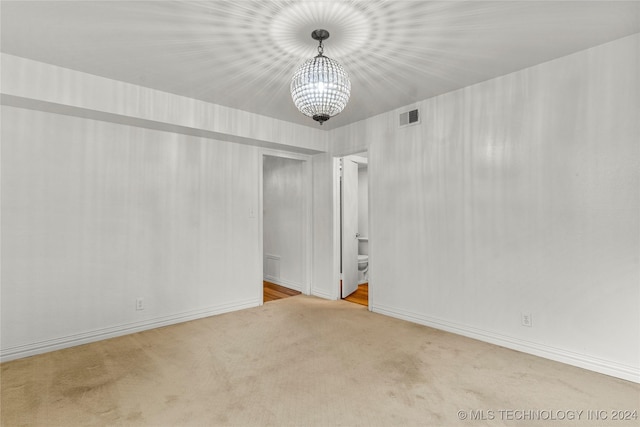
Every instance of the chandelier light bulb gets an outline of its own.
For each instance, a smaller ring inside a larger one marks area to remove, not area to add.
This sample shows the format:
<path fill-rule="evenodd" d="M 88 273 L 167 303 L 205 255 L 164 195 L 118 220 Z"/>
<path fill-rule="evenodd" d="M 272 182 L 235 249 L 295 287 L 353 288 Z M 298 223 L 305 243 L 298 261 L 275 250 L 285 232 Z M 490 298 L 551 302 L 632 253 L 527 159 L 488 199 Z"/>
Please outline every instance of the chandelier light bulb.
<path fill-rule="evenodd" d="M 328 31 L 320 29 L 312 32 L 312 38 L 319 41 L 318 52 L 317 56 L 306 61 L 297 69 L 293 76 L 290 87 L 293 102 L 301 112 L 317 121 L 321 124 L 339 113 L 345 108 L 350 96 L 351 85 L 348 74 L 338 62 L 323 55 L 323 47 L 322 42 L 329 37 Z"/>

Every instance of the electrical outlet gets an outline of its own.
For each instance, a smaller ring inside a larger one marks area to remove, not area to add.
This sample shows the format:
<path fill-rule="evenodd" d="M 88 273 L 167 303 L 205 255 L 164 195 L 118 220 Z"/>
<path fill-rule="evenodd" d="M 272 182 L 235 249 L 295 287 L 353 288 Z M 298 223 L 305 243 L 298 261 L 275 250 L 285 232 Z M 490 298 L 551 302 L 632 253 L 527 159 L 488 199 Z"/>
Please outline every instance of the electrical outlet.
<path fill-rule="evenodd" d="M 144 310 L 144 302 L 143 298 L 137 298 L 136 301 L 136 310 Z"/>
<path fill-rule="evenodd" d="M 528 327 L 532 327 L 532 318 L 531 313 L 527 312 L 523 312 L 522 314 L 521 312 L 521 321 L 522 325 Z"/>

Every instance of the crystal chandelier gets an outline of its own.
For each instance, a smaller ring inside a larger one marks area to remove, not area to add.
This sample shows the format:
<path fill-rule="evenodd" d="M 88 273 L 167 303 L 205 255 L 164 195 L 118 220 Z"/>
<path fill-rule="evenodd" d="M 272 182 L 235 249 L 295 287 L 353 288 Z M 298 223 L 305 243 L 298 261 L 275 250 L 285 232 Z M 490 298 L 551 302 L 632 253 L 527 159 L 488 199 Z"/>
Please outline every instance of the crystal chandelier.
<path fill-rule="evenodd" d="M 323 40 L 329 39 L 329 31 L 318 29 L 311 33 L 313 39 L 319 41 L 318 55 L 308 60 L 301 65 L 294 74 L 291 83 L 290 88 L 293 101 L 297 108 L 305 115 L 311 117 L 322 125 L 323 122 L 340 113 L 345 107 L 349 99 L 351 86 L 348 74 L 340 64 L 334 60 L 323 55 Z"/>

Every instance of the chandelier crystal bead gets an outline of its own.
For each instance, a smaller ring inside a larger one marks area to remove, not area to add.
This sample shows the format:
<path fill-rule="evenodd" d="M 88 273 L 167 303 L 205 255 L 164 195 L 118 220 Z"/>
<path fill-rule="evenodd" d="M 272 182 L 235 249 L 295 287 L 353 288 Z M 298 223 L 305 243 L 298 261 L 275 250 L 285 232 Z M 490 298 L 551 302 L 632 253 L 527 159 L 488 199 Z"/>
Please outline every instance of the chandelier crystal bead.
<path fill-rule="evenodd" d="M 323 55 L 323 48 L 322 41 L 329 37 L 329 33 L 325 30 L 315 30 L 312 34 L 312 38 L 319 41 L 318 55 L 304 62 L 293 75 L 290 88 L 293 101 L 297 108 L 305 115 L 311 117 L 321 124 L 339 113 L 345 108 L 350 96 L 351 85 L 348 74 L 338 62 Z"/>

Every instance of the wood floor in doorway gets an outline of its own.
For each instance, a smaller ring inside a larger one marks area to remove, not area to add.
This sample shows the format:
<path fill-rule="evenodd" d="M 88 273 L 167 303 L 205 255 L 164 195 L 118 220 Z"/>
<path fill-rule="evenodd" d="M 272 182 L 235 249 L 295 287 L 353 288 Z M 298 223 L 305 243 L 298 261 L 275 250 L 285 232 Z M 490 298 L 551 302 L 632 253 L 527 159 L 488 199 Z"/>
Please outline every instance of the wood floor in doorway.
<path fill-rule="evenodd" d="M 272 282 L 263 281 L 263 300 L 265 303 L 267 302 L 289 297 L 302 294 L 298 291 L 297 291 L 278 285 L 271 283 Z"/>
<path fill-rule="evenodd" d="M 359 285 L 357 290 L 353 293 L 345 298 L 344 300 L 354 303 L 366 306 L 368 307 L 368 283 L 364 283 Z"/>

